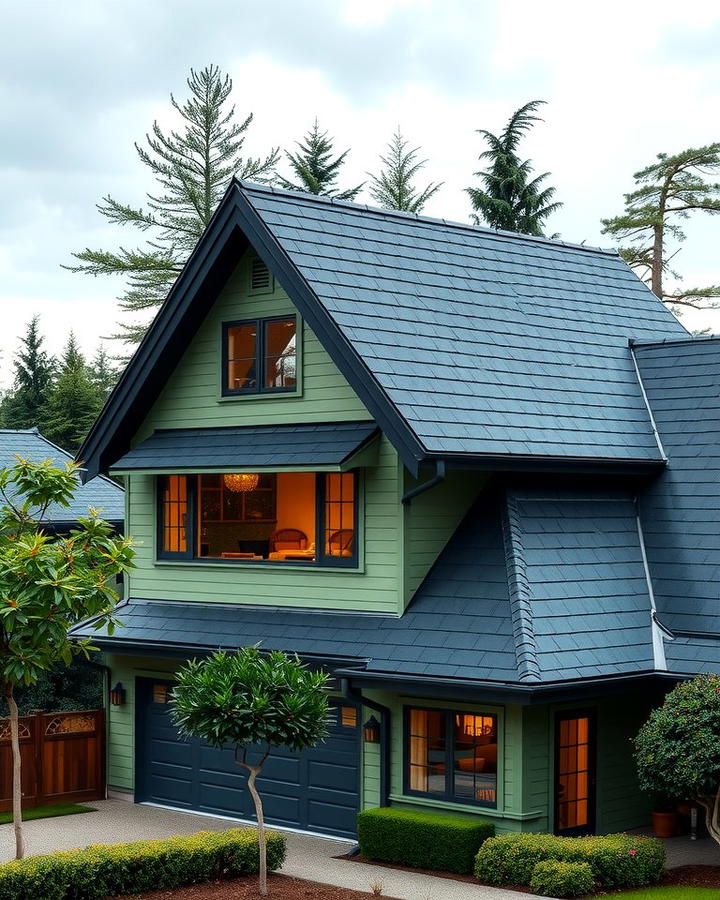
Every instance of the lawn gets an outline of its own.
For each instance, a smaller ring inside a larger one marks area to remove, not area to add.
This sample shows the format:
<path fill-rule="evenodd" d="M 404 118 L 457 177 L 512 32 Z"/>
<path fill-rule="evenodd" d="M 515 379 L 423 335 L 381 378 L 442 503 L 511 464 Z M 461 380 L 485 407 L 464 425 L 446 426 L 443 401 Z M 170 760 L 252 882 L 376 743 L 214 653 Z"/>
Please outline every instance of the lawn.
<path fill-rule="evenodd" d="M 23 821 L 64 816 L 95 811 L 92 807 L 76 804 L 55 804 L 35 807 L 23 810 L 22 815 Z M 4 824 L 8 824 L 12 822 L 12 812 L 2 812 L 0 815 L 0 825 Z"/>
<path fill-rule="evenodd" d="M 704 888 L 684 886 L 663 886 L 636 890 L 629 892 L 624 892 L 617 895 L 618 900 L 718 900 L 720 896 L 720 888 Z"/>

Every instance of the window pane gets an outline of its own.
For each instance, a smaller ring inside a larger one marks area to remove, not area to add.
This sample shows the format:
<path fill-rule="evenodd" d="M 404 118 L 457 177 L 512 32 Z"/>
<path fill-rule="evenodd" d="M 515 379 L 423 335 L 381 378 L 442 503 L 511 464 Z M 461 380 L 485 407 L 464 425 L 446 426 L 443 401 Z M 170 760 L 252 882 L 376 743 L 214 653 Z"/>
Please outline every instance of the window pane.
<path fill-rule="evenodd" d="M 439 711 L 412 709 L 409 714 L 409 784 L 410 790 L 439 795 L 446 793 L 444 714 Z"/>
<path fill-rule="evenodd" d="M 497 776 L 497 718 L 492 715 L 458 714 L 453 717 L 454 725 L 454 745 L 453 749 L 454 763 L 454 796 L 459 800 L 468 800 L 496 805 Z"/>
<path fill-rule="evenodd" d="M 558 730 L 558 766 L 557 779 L 558 826 L 559 830 L 584 827 L 589 823 L 589 798 L 590 794 L 589 759 L 590 721 L 588 717 L 579 717 L 560 720 Z"/>
<path fill-rule="evenodd" d="M 294 317 L 265 323 L 265 335 L 264 388 L 287 388 L 296 386 L 296 323 Z"/>
<path fill-rule="evenodd" d="M 230 390 L 245 390 L 257 388 L 258 369 L 257 358 L 257 323 L 247 323 L 242 325 L 234 326 L 227 329 L 227 354 L 228 362 L 227 383 L 226 387 Z"/>
<path fill-rule="evenodd" d="M 331 556 L 352 557 L 355 553 L 355 473 L 330 473 L 325 476 L 325 554 Z"/>
<path fill-rule="evenodd" d="M 187 492 L 187 476 L 165 476 L 162 500 L 163 512 L 163 535 L 162 544 L 164 552 L 179 553 L 187 551 L 187 517 L 188 513 Z"/>

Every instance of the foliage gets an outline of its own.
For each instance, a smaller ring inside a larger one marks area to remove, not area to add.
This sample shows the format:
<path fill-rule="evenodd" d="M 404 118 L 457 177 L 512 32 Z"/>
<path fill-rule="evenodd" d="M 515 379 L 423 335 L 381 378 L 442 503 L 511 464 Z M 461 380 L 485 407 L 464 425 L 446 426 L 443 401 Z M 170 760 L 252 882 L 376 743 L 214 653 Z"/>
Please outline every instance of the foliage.
<path fill-rule="evenodd" d="M 474 174 L 482 179 L 483 188 L 467 187 L 475 215 L 471 216 L 476 224 L 486 223 L 490 227 L 534 235 L 542 235 L 545 220 L 563 204 L 552 201 L 557 189 L 543 186 L 549 172 L 532 178 L 533 170 L 531 160 L 520 161 L 518 149 L 521 140 L 535 123 L 543 120 L 534 114 L 545 101 L 536 100 L 526 104 L 514 112 L 504 130 L 499 136 L 484 129 L 477 130 L 489 146 L 480 156 L 479 160 L 488 160 L 489 167 Z"/>
<path fill-rule="evenodd" d="M 63 851 L 0 865 L 0 900 L 93 900 L 121 894 L 137 894 L 148 891 L 169 890 L 191 884 L 234 878 L 256 873 L 258 869 L 258 838 L 254 829 L 239 828 L 221 832 L 200 832 L 193 835 L 157 840 L 110 845 L 94 844 L 83 850 Z M 277 832 L 268 835 L 268 864 L 273 871 L 281 866 L 285 856 L 285 838 Z"/>
<path fill-rule="evenodd" d="M 354 200 L 364 184 L 340 191 L 335 190 L 339 172 L 349 152 L 348 149 L 333 159 L 334 144 L 327 131 L 321 132 L 317 118 L 304 137 L 304 142 L 296 142 L 297 152 L 284 151 L 297 182 L 278 176 L 278 182 L 287 189 L 306 192 L 342 200 Z"/>
<path fill-rule="evenodd" d="M 413 183 L 420 170 L 426 165 L 427 160 L 416 160 L 420 147 L 410 150 L 406 149 L 408 142 L 398 130 L 388 144 L 386 154 L 379 157 L 385 168 L 377 175 L 370 174 L 369 192 L 379 205 L 385 208 L 415 213 L 419 213 L 427 202 L 441 187 L 443 183 L 430 183 L 420 190 Z"/>
<path fill-rule="evenodd" d="M 592 870 L 586 862 L 565 862 L 557 860 L 546 860 L 537 863 L 533 870 L 530 886 L 533 893 L 554 898 L 565 898 L 582 896 L 591 893 L 594 888 L 594 880 Z"/>
<path fill-rule="evenodd" d="M 620 241 L 620 253 L 629 265 L 643 277 L 657 296 L 676 309 L 684 307 L 715 308 L 720 297 L 720 285 L 667 290 L 664 283 L 666 273 L 678 279 L 678 273 L 671 268 L 672 260 L 679 250 L 670 251 L 667 239 L 672 238 L 679 246 L 686 238 L 680 222 L 689 219 L 691 212 L 703 212 L 713 215 L 720 212 L 720 184 L 707 179 L 720 171 L 720 143 L 714 143 L 698 148 L 690 148 L 674 155 L 658 154 L 657 162 L 634 174 L 636 189 L 625 195 L 625 210 L 620 216 L 602 220 L 603 233 L 612 235 Z"/>
<path fill-rule="evenodd" d="M 97 709 L 103 705 L 103 677 L 101 669 L 90 661 L 83 658 L 77 658 L 68 666 L 55 666 L 40 675 L 36 682 L 30 685 L 17 687 L 16 696 L 20 714 L 27 715 L 37 709 L 53 712 L 71 710 Z M 91 659 L 98 654 L 90 653 Z"/>
<path fill-rule="evenodd" d="M 595 881 L 604 889 L 643 886 L 659 881 L 666 857 L 663 845 L 658 839 L 623 834 L 575 838 L 533 833 L 512 833 L 488 839 L 479 850 L 475 864 L 475 874 L 480 880 L 493 884 L 530 885 L 536 863 L 548 860 L 577 863 L 584 862 L 590 866 Z"/>
<path fill-rule="evenodd" d="M 376 808 L 360 812 L 358 816 L 358 840 L 363 856 L 387 862 L 435 870 L 466 874 L 472 872 L 474 860 L 479 848 L 486 839 L 494 835 L 494 824 L 480 819 L 388 808 Z"/>
<path fill-rule="evenodd" d="M 95 355 L 89 365 L 89 371 L 90 379 L 97 391 L 98 395 L 102 401 L 104 403 L 115 384 L 120 374 L 103 345 L 99 345 Z"/>
<path fill-rule="evenodd" d="M 115 250 L 86 249 L 74 255 L 80 264 L 66 267 L 72 271 L 95 275 L 119 275 L 126 279 L 127 287 L 119 302 L 123 310 L 135 312 L 156 308 L 162 302 L 209 221 L 232 176 L 262 181 L 270 179 L 280 152 L 273 148 L 266 157 L 244 158 L 241 154 L 248 129 L 253 119 L 252 112 L 243 121 L 235 121 L 235 106 L 228 106 L 233 81 L 217 67 L 211 65 L 199 71 L 191 70 L 187 83 L 190 98 L 181 103 L 171 94 L 171 104 L 180 117 L 182 130 L 163 131 L 155 120 L 151 135 L 146 135 L 147 146 L 135 145 L 140 160 L 151 172 L 157 183 L 156 191 L 148 194 L 146 208 L 132 206 L 106 195 L 97 208 L 110 224 L 131 226 L 151 236 L 144 247 L 132 248 L 121 246 Z M 123 324 L 117 337 L 131 344 L 137 343 L 145 332 L 144 324 Z"/>
<path fill-rule="evenodd" d="M 4 428 L 17 429 L 27 429 L 37 426 L 51 387 L 53 370 L 53 361 L 43 349 L 44 339 L 39 330 L 39 316 L 35 315 L 30 321 L 25 334 L 21 339 L 21 346 L 14 359 L 14 379 L 12 387 L 4 398 L 0 407 L 0 419 Z"/>
<path fill-rule="evenodd" d="M 708 674 L 681 683 L 668 693 L 662 706 L 652 711 L 635 740 L 635 757 L 638 769 L 640 787 L 645 791 L 673 800 L 695 799 L 705 807 L 708 830 L 713 838 L 720 843 L 720 706 L 720 675 Z"/>

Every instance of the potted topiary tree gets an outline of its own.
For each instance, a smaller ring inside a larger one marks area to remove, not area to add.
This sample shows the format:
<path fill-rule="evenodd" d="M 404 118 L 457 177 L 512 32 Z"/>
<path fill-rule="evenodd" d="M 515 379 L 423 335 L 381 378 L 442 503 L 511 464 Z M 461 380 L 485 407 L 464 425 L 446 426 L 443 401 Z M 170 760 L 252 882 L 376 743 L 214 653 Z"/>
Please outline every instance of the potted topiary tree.
<path fill-rule="evenodd" d="M 192 660 L 179 670 L 171 701 L 171 717 L 183 736 L 201 738 L 217 748 L 226 748 L 234 753 L 235 762 L 248 773 L 248 788 L 252 796 L 257 818 L 259 853 L 259 886 L 261 895 L 267 895 L 267 865 L 265 828 L 262 802 L 255 783 L 272 748 L 284 746 L 297 751 L 314 746 L 326 736 L 328 729 L 327 675 L 322 672 L 312 672 L 296 658 L 290 658 L 280 652 L 261 654 L 256 646 L 231 653 L 220 651 L 201 661 Z"/>
<path fill-rule="evenodd" d="M 685 801 L 690 797 L 705 809 L 708 832 L 720 845 L 720 676 L 712 674 L 698 676 L 690 681 L 678 684 L 666 697 L 663 705 L 652 712 L 635 740 L 635 754 L 641 789 L 670 801 Z"/>

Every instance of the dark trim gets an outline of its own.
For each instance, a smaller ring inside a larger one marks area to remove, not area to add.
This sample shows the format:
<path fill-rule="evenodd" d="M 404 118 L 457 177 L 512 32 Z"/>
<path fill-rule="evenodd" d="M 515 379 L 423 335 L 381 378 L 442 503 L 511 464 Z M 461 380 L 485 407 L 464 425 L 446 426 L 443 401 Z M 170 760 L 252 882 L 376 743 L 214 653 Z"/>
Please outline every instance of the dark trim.
<path fill-rule="evenodd" d="M 302 324 L 294 313 L 285 315 L 225 321 L 222 322 L 221 373 L 221 393 L 223 397 L 238 397 L 250 395 L 268 395 L 296 393 L 298 389 L 298 381 L 297 372 L 301 362 L 299 350 L 301 342 L 298 338 L 298 331 Z M 276 322 L 280 322 L 293 320 L 295 326 L 296 346 L 296 384 L 288 387 L 268 387 L 264 386 L 267 342 L 266 333 L 267 325 Z M 245 325 L 256 325 L 255 349 L 256 367 L 256 387 L 250 388 L 232 389 L 228 387 L 229 362 L 228 343 L 228 329 Z"/>
<path fill-rule="evenodd" d="M 357 568 L 359 564 L 359 551 L 360 543 L 364 536 L 359 533 L 360 475 L 357 469 L 342 473 L 316 473 L 316 565 L 334 568 Z M 335 475 L 353 475 L 353 530 L 354 534 L 352 555 L 348 557 L 325 555 L 327 478 Z"/>
<path fill-rule="evenodd" d="M 596 833 L 597 823 L 597 757 L 598 752 L 597 739 L 597 710 L 593 708 L 559 710 L 555 713 L 553 739 L 553 791 L 552 795 L 553 809 L 553 826 L 555 834 L 566 836 L 578 836 Z M 558 821 L 559 813 L 558 795 L 559 791 L 559 769 L 560 761 L 559 730 L 561 721 L 587 717 L 588 721 L 588 820 L 587 825 L 560 830 Z"/>
<path fill-rule="evenodd" d="M 185 475 L 155 476 L 156 510 L 156 558 L 164 560 L 188 561 L 194 559 L 197 504 L 196 477 Z M 187 550 L 178 552 L 164 550 L 164 501 L 163 497 L 165 482 L 168 477 L 186 478 L 187 511 L 185 527 Z"/>
<path fill-rule="evenodd" d="M 365 697 L 359 692 L 352 688 L 347 679 L 343 678 L 340 683 L 341 696 L 356 700 L 360 705 L 361 712 L 363 706 L 380 713 L 381 718 L 380 771 L 380 807 L 390 807 L 390 791 L 392 768 L 391 742 L 392 738 L 392 712 L 390 707 Z"/>
<path fill-rule="evenodd" d="M 480 715 L 492 717 L 495 723 L 496 745 L 499 744 L 499 718 L 497 712 L 476 713 L 460 708 L 448 709 L 418 705 L 403 705 L 403 750 L 402 754 L 403 772 L 403 796 L 419 797 L 464 805 L 470 807 L 477 807 L 489 809 L 498 809 L 497 798 L 500 775 L 498 768 L 498 762 L 496 758 L 495 787 L 495 802 L 491 803 L 459 797 L 453 792 L 455 767 L 455 744 L 450 739 L 454 734 L 453 720 L 456 715 Z M 430 712 L 438 712 L 443 714 L 445 734 L 445 757 L 444 762 L 445 792 L 441 794 L 414 790 L 410 788 L 410 717 L 412 709 Z"/>
<path fill-rule="evenodd" d="M 494 472 L 540 472 L 557 473 L 629 475 L 644 472 L 662 471 L 667 465 L 667 461 L 660 458 L 631 458 L 623 459 L 568 456 L 561 457 L 521 455 L 445 453 L 441 454 L 428 452 L 423 461 L 428 463 L 441 459 L 451 468 L 466 470 L 476 470 Z"/>
<path fill-rule="evenodd" d="M 401 499 L 402 504 L 409 506 L 414 498 L 430 490 L 445 480 L 446 476 L 446 465 L 444 461 L 439 459 L 435 461 L 435 476 L 422 482 L 406 492 Z"/>

